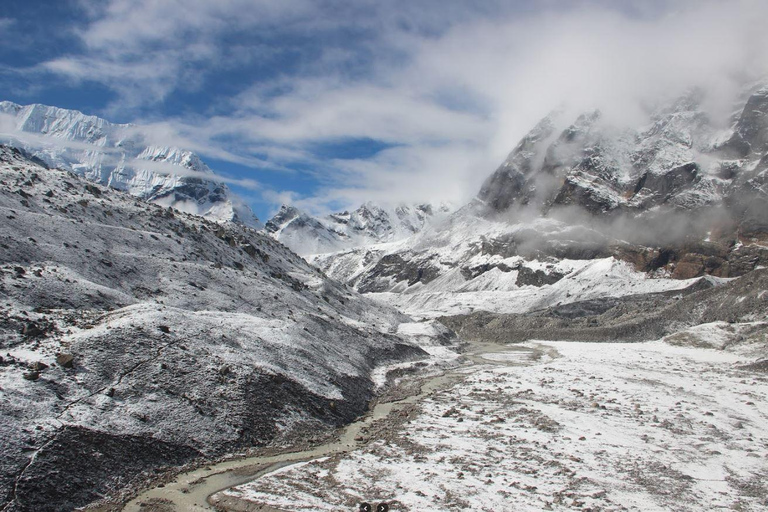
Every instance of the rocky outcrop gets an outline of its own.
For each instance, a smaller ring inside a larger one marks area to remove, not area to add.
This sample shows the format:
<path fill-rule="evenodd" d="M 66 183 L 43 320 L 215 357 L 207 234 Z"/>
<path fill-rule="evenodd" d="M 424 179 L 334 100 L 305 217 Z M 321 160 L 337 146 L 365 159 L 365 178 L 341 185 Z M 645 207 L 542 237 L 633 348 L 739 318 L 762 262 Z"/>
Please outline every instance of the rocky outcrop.
<path fill-rule="evenodd" d="M 564 274 L 559 272 L 550 270 L 548 272 L 541 269 L 532 269 L 525 266 L 521 266 L 518 271 L 516 283 L 517 286 L 523 286 L 530 285 L 538 287 L 554 284 L 564 277 Z"/>
<path fill-rule="evenodd" d="M 357 284 L 357 290 L 361 293 L 365 293 L 389 291 L 395 283 L 404 282 L 411 286 L 417 283 L 427 284 L 439 275 L 439 269 L 433 265 L 418 259 L 405 261 L 398 253 L 382 257 L 370 271 Z"/>
<path fill-rule="evenodd" d="M 759 89 L 750 95 L 736 123 L 733 135 L 719 148 L 726 152 L 729 156 L 737 158 L 745 158 L 752 154 L 762 154 L 768 151 L 768 86 Z"/>
<path fill-rule="evenodd" d="M 768 248 L 760 244 L 741 243 L 731 239 L 717 242 L 703 241 L 693 241 L 657 248 L 626 244 L 616 245 L 610 248 L 614 257 L 632 264 L 637 271 L 651 273 L 659 271 L 676 279 L 687 279 L 708 275 L 725 278 L 742 276 L 768 263 Z"/>
<path fill-rule="evenodd" d="M 515 204 L 527 204 L 535 191 L 528 178 L 530 174 L 536 171 L 536 160 L 544 158 L 547 143 L 556 132 L 556 127 L 551 115 L 538 123 L 518 144 L 506 160 L 483 184 L 477 196 L 494 211 L 505 211 Z"/>
<path fill-rule="evenodd" d="M 202 455 L 190 446 L 164 442 L 150 436 L 118 435 L 76 426 L 64 426 L 55 436 L 34 452 L 36 460 L 17 477 L 11 498 L 11 510 L 50 512 L 73 509 L 100 499 L 105 495 L 118 492 L 130 483 L 137 484 L 153 475 L 147 472 L 150 467 L 159 471 L 182 465 Z"/>
<path fill-rule="evenodd" d="M 634 188 L 630 204 L 635 207 L 645 210 L 655 206 L 674 202 L 677 195 L 693 186 L 701 179 L 701 173 L 698 164 L 690 162 L 670 169 L 661 174 L 646 172 L 641 176 Z"/>
<path fill-rule="evenodd" d="M 687 327 L 712 322 L 768 322 L 768 297 L 765 291 L 768 287 L 768 270 L 756 270 L 737 280 L 721 286 L 713 286 L 709 281 L 700 281 L 691 287 L 679 291 L 577 302 L 526 314 L 496 314 L 484 312 L 440 318 L 441 322 L 456 332 L 461 338 L 505 343 L 525 341 L 530 339 L 547 340 L 608 341 L 639 341 L 654 340 Z"/>

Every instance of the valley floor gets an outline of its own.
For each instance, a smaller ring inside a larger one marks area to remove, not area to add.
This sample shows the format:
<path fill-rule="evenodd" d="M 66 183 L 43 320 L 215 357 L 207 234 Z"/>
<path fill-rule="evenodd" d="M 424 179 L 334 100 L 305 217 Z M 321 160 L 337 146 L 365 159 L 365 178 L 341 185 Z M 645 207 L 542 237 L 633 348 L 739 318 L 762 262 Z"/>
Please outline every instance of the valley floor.
<path fill-rule="evenodd" d="M 213 502 L 232 510 L 282 510 L 286 511 L 357 510 L 358 502 L 389 502 L 392 510 L 566 510 L 767 510 L 768 500 L 768 376 L 763 369 L 742 367 L 755 359 L 754 352 L 681 347 L 658 341 L 632 344 L 553 342 L 524 344 L 520 350 L 498 346 L 495 351 L 482 350 L 454 375 L 455 380 L 414 403 L 397 404 L 393 413 L 361 431 L 366 440 L 358 448 L 279 469 L 256 480 L 214 495 Z"/>

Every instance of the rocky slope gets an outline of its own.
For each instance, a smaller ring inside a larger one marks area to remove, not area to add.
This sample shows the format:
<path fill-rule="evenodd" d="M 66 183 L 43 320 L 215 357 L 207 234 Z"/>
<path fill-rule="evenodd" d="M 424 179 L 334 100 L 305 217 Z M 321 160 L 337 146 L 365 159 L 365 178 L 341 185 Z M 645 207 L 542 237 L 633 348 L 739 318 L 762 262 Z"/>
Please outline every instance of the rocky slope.
<path fill-rule="evenodd" d="M 92 181 L 125 191 L 152 202 L 204 217 L 217 222 L 232 221 L 258 228 L 262 225 L 248 206 L 233 194 L 225 184 L 219 181 L 209 167 L 194 152 L 172 147 L 158 146 L 147 140 L 134 125 L 113 124 L 103 119 L 76 111 L 37 104 L 23 106 L 5 101 L 0 103 L 0 135 L 5 143 L 19 147 L 43 161 L 49 166 L 72 171 Z"/>
<path fill-rule="evenodd" d="M 450 213 L 450 205 L 444 204 L 435 207 L 429 204 L 409 205 L 401 205 L 391 208 L 383 207 L 369 202 L 352 211 L 345 211 L 318 218 L 309 215 L 291 206 L 283 205 L 277 214 L 266 223 L 265 229 L 272 236 L 299 254 L 309 255 L 334 252 L 339 250 L 401 240 L 421 231 L 430 224 L 438 221 Z"/>
<path fill-rule="evenodd" d="M 650 117 L 650 124 L 635 130 L 617 129 L 604 120 L 599 111 L 581 115 L 569 124 L 565 112 L 554 113 L 543 120 L 519 143 L 506 160 L 484 183 L 477 197 L 494 212 L 505 212 L 515 207 L 534 206 L 544 211 L 575 204 L 593 214 L 646 213 L 655 209 L 654 215 L 671 211 L 697 211 L 727 202 L 733 206 L 745 188 L 760 188 L 765 179 L 765 158 L 767 140 L 768 86 L 754 86 L 745 92 L 746 99 L 737 99 L 738 110 L 729 128 L 718 127 L 705 109 L 707 96 L 703 90 L 694 90 L 671 104 L 657 110 Z M 741 226 L 743 230 L 758 229 L 762 232 L 768 227 L 768 215 L 754 224 L 748 223 Z M 766 204 L 764 195 L 754 199 Z"/>
<path fill-rule="evenodd" d="M 383 364 L 421 357 L 423 352 L 394 335 L 403 315 L 368 300 L 326 277 L 276 241 L 239 224 L 224 225 L 145 202 L 58 169 L 48 169 L 15 148 L 0 146 L 0 325 L 0 500 L 4 510 L 68 510 L 116 492 L 166 467 L 268 443 L 278 443 L 300 432 L 319 434 L 364 412 L 374 388 L 370 372 Z"/>
<path fill-rule="evenodd" d="M 649 124 L 633 130 L 613 127 L 597 110 L 569 119 L 566 110 L 548 115 L 519 142 L 504 163 L 483 183 L 476 200 L 410 238 L 397 243 L 372 245 L 309 258 L 321 269 L 363 292 L 394 292 L 404 296 L 392 299 L 394 303 L 415 310 L 438 296 L 445 312 L 456 312 L 449 303 L 463 301 L 479 308 L 489 307 L 489 292 L 531 295 L 527 287 L 546 288 L 595 261 L 624 262 L 640 275 L 661 279 L 684 280 L 709 275 L 724 278 L 738 277 L 768 263 L 768 87 L 761 85 L 745 88 L 729 126 L 720 127 L 707 112 L 707 95 L 698 89 L 651 113 Z M 537 303 L 541 307 L 579 300 L 575 293 L 550 303 Z M 520 303 L 507 300 L 511 313 Z M 467 294 L 486 293 L 483 301 Z"/>
<path fill-rule="evenodd" d="M 700 325 L 721 323 L 723 332 L 732 342 L 743 341 L 746 337 L 765 338 L 768 332 L 768 269 L 759 269 L 719 287 L 703 279 L 685 289 L 661 293 L 631 295 L 618 298 L 605 298 L 571 303 L 524 314 L 496 314 L 484 312 L 440 318 L 442 322 L 466 339 L 501 342 L 515 342 L 532 340 L 617 341 L 650 341 Z"/>

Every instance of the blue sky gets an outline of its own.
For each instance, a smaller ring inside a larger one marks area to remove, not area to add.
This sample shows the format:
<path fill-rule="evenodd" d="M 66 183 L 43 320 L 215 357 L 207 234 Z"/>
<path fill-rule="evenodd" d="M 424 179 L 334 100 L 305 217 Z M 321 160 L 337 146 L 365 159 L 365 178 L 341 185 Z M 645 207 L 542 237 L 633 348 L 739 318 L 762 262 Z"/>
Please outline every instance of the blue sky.
<path fill-rule="evenodd" d="M 581 108 L 604 108 L 619 122 L 636 122 L 643 114 L 627 107 L 627 99 L 671 93 L 716 76 L 731 77 L 742 68 L 761 68 L 766 53 L 763 2 L 745 0 L 721 1 L 410 0 L 34 0 L 4 0 L 0 23 L 0 83 L 2 98 L 23 104 L 44 103 L 142 125 L 159 142 L 196 150 L 215 171 L 227 177 L 263 220 L 285 201 L 317 213 L 356 206 L 362 202 L 467 201 L 531 125 L 566 100 Z"/>

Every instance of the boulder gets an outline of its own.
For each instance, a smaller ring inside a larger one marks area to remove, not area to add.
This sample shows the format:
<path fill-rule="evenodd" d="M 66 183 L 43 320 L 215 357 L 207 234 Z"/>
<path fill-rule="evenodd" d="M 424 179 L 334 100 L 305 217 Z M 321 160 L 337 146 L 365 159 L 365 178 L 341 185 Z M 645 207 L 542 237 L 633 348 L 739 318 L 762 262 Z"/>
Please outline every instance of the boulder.
<path fill-rule="evenodd" d="M 56 363 L 65 368 L 72 368 L 74 365 L 74 356 L 70 354 L 63 353 L 59 353 L 56 357 Z"/>

